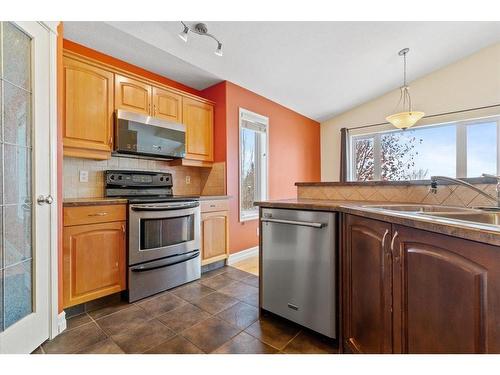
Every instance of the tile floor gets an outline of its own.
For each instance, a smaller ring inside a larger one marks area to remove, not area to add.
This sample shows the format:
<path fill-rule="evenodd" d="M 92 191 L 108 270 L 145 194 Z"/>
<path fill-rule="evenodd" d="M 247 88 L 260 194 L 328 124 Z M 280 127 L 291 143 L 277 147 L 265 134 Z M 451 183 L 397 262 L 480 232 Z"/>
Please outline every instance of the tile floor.
<path fill-rule="evenodd" d="M 330 341 L 323 337 L 301 328 L 290 322 L 271 316 L 262 316 L 259 320 L 258 309 L 258 277 L 232 267 L 225 267 L 203 274 L 202 279 L 131 304 L 117 302 L 69 319 L 67 330 L 52 341 L 46 341 L 35 353 L 54 353 L 113 354 L 136 353 L 159 354 L 191 354 L 214 353 L 236 354 L 307 353 L 337 353 L 336 346 Z"/>

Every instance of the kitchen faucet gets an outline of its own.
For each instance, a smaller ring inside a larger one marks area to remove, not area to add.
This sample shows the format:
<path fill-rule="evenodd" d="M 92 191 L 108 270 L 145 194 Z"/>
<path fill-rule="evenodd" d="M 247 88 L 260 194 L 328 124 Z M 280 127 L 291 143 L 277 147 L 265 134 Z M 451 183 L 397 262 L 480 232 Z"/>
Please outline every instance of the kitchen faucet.
<path fill-rule="evenodd" d="M 438 180 L 454 183 L 459 185 L 464 186 L 476 192 L 494 202 L 495 202 L 497 207 L 500 207 L 500 176 L 496 176 L 488 174 L 483 173 L 481 177 L 495 178 L 497 181 L 496 190 L 497 194 L 496 197 L 485 192 L 479 188 L 471 184 L 460 179 L 455 178 L 446 176 L 431 176 L 431 185 L 429 191 L 434 194 L 436 194 L 438 185 L 437 182 Z"/>

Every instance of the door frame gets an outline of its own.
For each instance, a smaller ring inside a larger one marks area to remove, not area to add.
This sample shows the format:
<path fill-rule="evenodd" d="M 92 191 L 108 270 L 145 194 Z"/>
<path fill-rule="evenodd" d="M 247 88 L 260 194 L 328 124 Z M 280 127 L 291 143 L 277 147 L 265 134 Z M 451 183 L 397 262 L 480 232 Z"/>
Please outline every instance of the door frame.
<path fill-rule="evenodd" d="M 59 253 L 58 249 L 59 231 L 59 206 L 61 203 L 58 188 L 59 178 L 63 177 L 59 175 L 58 166 L 58 158 L 62 158 L 58 151 L 58 130 L 57 95 L 58 43 L 58 29 L 59 21 L 47 21 L 43 22 L 39 22 L 49 33 L 49 54 L 50 58 L 49 65 L 49 108 L 50 150 L 50 194 L 53 198 L 53 202 L 50 208 L 50 233 L 49 286 L 49 339 L 53 339 L 66 329 L 66 322 L 64 310 L 59 314 Z"/>

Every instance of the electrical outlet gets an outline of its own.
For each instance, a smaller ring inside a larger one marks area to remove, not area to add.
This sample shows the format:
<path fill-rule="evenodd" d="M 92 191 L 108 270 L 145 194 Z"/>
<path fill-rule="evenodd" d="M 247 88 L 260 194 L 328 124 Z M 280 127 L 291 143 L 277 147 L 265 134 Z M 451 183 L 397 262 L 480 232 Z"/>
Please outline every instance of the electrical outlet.
<path fill-rule="evenodd" d="M 189 175 L 185 177 L 187 178 L 185 179 L 186 183 L 186 184 L 190 184 L 191 182 L 191 178 Z"/>
<path fill-rule="evenodd" d="M 79 173 L 79 181 L 83 183 L 88 183 L 88 171 L 86 170 L 80 170 Z"/>

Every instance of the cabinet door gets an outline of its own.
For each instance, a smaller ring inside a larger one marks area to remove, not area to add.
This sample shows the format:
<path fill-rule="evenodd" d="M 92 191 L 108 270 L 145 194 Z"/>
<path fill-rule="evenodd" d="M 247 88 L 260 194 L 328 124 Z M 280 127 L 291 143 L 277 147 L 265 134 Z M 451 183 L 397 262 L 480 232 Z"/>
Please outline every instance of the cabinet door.
<path fill-rule="evenodd" d="M 64 56 L 63 65 L 63 78 L 64 82 L 63 89 L 64 104 L 63 108 L 64 114 L 63 142 L 65 155 L 96 158 L 109 158 L 112 147 L 113 101 L 113 73 Z"/>
<path fill-rule="evenodd" d="M 152 86 L 137 80 L 116 74 L 115 77 L 115 108 L 148 115 L 151 114 L 151 102 Z"/>
<path fill-rule="evenodd" d="M 394 244 L 394 344 L 396 353 L 500 353 L 500 252 L 498 247 L 483 244 L 401 226 L 394 226 L 395 239 Z"/>
<path fill-rule="evenodd" d="M 171 121 L 178 122 L 182 122 L 182 96 L 167 90 L 156 87 L 153 87 L 153 116 L 159 118 Z"/>
<path fill-rule="evenodd" d="M 347 215 L 345 226 L 345 240 L 343 258 L 343 270 L 344 308 L 343 321 L 345 350 L 358 353 L 392 353 L 391 290 L 391 255 L 390 251 L 391 225 L 387 223 L 351 215 Z"/>
<path fill-rule="evenodd" d="M 125 269 L 126 264 L 125 245 L 125 222 L 111 222 L 98 224 L 73 226 L 64 228 L 63 255 L 63 304 L 65 308 L 71 306 L 124 290 L 126 286 Z"/>
<path fill-rule="evenodd" d="M 213 106 L 190 98 L 183 98 L 183 122 L 186 126 L 186 154 L 185 158 L 189 159 L 205 161 L 213 161 Z"/>
<path fill-rule="evenodd" d="M 201 235 L 202 251 L 202 263 L 205 264 L 227 258 L 228 243 L 227 242 L 227 228 L 228 220 L 227 211 L 222 212 L 216 212 L 204 213 L 201 215 L 202 225 Z"/>

